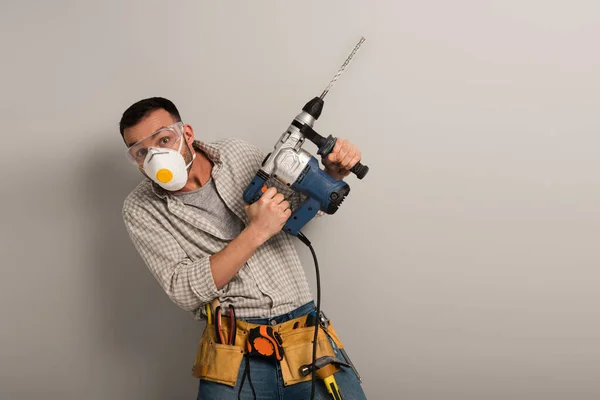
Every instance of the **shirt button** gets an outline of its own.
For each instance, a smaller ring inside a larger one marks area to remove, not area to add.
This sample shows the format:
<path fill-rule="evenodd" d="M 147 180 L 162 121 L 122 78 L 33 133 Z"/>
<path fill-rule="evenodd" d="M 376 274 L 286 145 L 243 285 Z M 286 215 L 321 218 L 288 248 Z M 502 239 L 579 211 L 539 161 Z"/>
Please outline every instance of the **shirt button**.
<path fill-rule="evenodd" d="M 271 320 L 270 324 L 273 326 L 277 324 L 275 320 Z"/>

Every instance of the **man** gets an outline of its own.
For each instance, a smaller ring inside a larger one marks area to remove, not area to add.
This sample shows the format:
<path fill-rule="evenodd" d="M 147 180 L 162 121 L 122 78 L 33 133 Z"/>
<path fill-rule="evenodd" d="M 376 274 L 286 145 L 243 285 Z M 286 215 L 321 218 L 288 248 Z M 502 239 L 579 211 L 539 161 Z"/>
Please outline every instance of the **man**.
<path fill-rule="evenodd" d="M 291 346 L 282 361 L 244 355 L 250 329 L 268 326 L 281 333 L 284 349 L 292 344 L 312 349 L 310 328 L 290 331 L 291 322 L 297 328 L 315 308 L 307 281 L 290 235 L 282 232 L 282 228 L 302 197 L 277 181 L 251 206 L 244 202 L 242 193 L 260 167 L 265 155 L 248 143 L 235 139 L 227 139 L 208 144 L 195 139 L 193 127 L 183 122 L 175 105 L 165 98 L 155 97 L 136 102 L 125 111 L 120 122 L 120 131 L 127 148 L 127 157 L 147 177 L 127 196 L 123 206 L 123 218 L 132 242 L 160 285 L 173 302 L 199 319 L 213 319 L 203 333 L 194 367 L 194 376 L 200 378 L 198 399 L 233 399 L 240 389 L 245 398 L 308 399 L 311 392 L 311 379 L 298 376 L 298 366 L 292 364 L 305 355 L 295 356 Z M 327 174 L 342 179 L 360 159 L 360 151 L 346 140 L 339 139 L 324 164 Z M 359 382 L 351 369 L 343 366 L 334 376 L 345 399 L 365 399 Z M 334 349 L 332 355 L 344 361 L 339 351 L 340 343 L 333 329 L 320 344 L 319 349 Z M 322 381 L 316 380 L 315 399 L 329 398 Z M 217 304 L 226 317 L 216 319 L 215 307 L 205 308 L 210 303 Z M 237 328 L 228 330 L 227 323 L 235 313 Z M 229 343 L 221 334 L 228 336 L 234 330 L 238 336 Z M 214 328 L 218 321 L 224 321 L 220 332 Z"/>

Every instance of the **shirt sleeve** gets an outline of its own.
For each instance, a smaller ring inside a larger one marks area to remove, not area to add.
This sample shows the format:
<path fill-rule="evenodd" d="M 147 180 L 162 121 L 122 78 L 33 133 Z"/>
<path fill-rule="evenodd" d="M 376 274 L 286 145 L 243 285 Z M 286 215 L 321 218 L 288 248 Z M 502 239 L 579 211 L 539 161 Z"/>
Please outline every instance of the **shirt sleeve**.
<path fill-rule="evenodd" d="M 190 259 L 167 229 L 154 217 L 142 210 L 137 209 L 123 212 L 123 216 L 126 228 L 135 248 L 162 288 L 173 302 L 186 311 L 194 311 L 223 293 L 215 285 L 210 266 L 210 255 L 195 261 Z"/>

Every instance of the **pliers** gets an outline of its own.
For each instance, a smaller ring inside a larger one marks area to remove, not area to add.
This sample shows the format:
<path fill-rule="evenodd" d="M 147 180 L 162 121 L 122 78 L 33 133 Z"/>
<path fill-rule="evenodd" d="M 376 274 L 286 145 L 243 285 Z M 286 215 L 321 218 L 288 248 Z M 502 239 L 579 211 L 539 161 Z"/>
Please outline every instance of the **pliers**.
<path fill-rule="evenodd" d="M 235 345 L 236 333 L 236 319 L 234 307 L 233 305 L 229 305 L 229 318 L 230 320 L 228 344 L 231 345 Z M 222 332 L 221 327 L 221 306 L 217 306 L 215 313 L 215 330 L 216 334 L 217 342 L 221 344 L 225 344 L 225 338 Z"/>

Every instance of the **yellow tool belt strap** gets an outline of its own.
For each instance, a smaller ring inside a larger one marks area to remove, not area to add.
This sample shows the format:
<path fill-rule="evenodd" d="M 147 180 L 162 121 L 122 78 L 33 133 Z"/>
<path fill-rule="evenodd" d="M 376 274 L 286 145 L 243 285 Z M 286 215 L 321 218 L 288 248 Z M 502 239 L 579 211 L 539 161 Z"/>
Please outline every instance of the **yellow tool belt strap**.
<path fill-rule="evenodd" d="M 254 324 L 240 320 L 236 321 L 236 337 L 234 345 L 217 343 L 213 317 L 212 324 L 206 325 L 198 346 L 192 372 L 194 377 L 235 386 L 243 356 L 247 351 L 246 346 L 248 331 L 261 325 Z M 280 363 L 284 385 L 288 386 L 301 382 L 311 380 L 311 375 L 305 377 L 300 374 L 300 366 L 312 363 L 312 342 L 314 335 L 314 326 L 304 327 L 307 316 L 303 316 L 277 325 L 270 325 L 272 329 L 280 334 L 284 351 L 284 356 Z M 327 335 L 329 335 L 337 347 L 341 349 L 343 345 L 330 321 L 326 330 L 320 325 L 317 342 L 317 358 L 324 356 L 336 356 Z M 225 338 L 229 338 L 229 317 L 223 315 L 221 329 Z M 295 323 L 298 323 L 298 328 L 294 329 Z M 335 367 L 335 373 L 340 369 Z"/>

